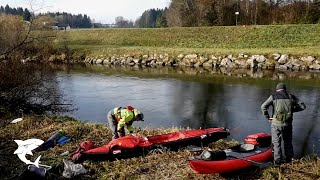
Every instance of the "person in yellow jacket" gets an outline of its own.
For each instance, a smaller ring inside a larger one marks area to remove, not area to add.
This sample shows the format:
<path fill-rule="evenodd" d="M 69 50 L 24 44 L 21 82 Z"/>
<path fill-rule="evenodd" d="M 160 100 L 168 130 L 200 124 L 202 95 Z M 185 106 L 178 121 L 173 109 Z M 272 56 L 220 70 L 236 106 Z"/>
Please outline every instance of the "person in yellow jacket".
<path fill-rule="evenodd" d="M 135 108 L 134 108 L 131 106 L 128 106 L 124 107 L 117 107 L 108 112 L 108 113 L 107 117 L 109 126 L 112 131 L 112 139 L 117 139 L 117 138 L 125 136 L 125 131 L 124 126 L 126 126 L 126 127 L 129 132 L 129 133 L 133 133 L 134 128 L 133 130 L 132 123 L 135 121 L 143 121 L 144 115 L 140 111 Z"/>

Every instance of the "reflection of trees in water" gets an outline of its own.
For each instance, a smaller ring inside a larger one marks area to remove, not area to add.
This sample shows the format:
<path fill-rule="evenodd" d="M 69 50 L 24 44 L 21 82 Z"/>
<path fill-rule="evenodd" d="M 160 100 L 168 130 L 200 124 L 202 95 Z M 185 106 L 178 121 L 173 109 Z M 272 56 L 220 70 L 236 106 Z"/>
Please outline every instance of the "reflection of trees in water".
<path fill-rule="evenodd" d="M 313 104 L 315 104 L 314 108 L 310 110 L 312 112 L 310 118 L 309 123 L 304 123 L 305 127 L 302 129 L 306 130 L 305 135 L 303 139 L 303 143 L 301 147 L 301 155 L 304 155 L 310 153 L 307 151 L 311 149 L 307 148 L 310 147 L 311 138 L 313 134 L 313 133 L 317 133 L 314 131 L 317 126 L 319 122 L 319 112 L 320 104 L 318 103 L 320 100 L 320 95 L 318 90 L 314 90 L 310 92 L 309 91 L 308 95 L 310 98 L 310 100 L 313 100 Z M 311 107 L 306 107 L 309 108 Z M 301 119 L 304 120 L 306 119 Z"/>
<path fill-rule="evenodd" d="M 210 127 L 214 127 L 221 126 L 221 124 L 226 124 L 226 122 L 221 119 L 217 118 L 217 114 L 220 114 L 223 106 L 222 98 L 218 97 L 223 91 L 223 86 L 214 84 L 200 84 L 192 82 L 190 83 L 182 83 L 177 85 L 173 108 L 173 112 L 181 116 L 183 120 L 181 124 L 186 126 L 202 128 Z"/>
<path fill-rule="evenodd" d="M 295 79 L 303 79 L 305 80 L 314 79 L 318 80 L 320 77 L 320 71 L 292 71 L 270 70 L 255 69 L 257 70 L 238 68 L 240 69 L 212 68 L 201 68 L 203 67 L 193 68 L 185 66 L 174 67 L 168 66 L 155 66 L 149 67 L 138 65 L 133 66 L 123 65 L 105 65 L 97 64 L 82 63 L 78 64 L 69 64 L 71 69 L 87 73 L 90 71 L 96 73 L 101 72 L 105 74 L 124 74 L 137 75 L 147 77 L 168 77 L 168 75 L 174 77 L 186 77 L 195 78 L 195 76 L 201 75 L 201 79 L 204 80 L 209 78 L 211 82 L 211 78 L 219 76 L 222 77 L 233 77 L 247 79 L 270 79 L 274 80 Z M 55 66 L 56 68 L 65 69 L 66 65 L 64 64 Z"/>
<path fill-rule="evenodd" d="M 233 83 L 229 84 L 233 87 L 226 87 L 226 83 L 210 84 L 199 84 L 195 82 L 188 83 L 184 82 L 179 82 L 176 87 L 175 97 L 174 101 L 173 112 L 183 117 L 181 124 L 185 126 L 190 126 L 195 128 L 202 127 L 202 128 L 209 127 L 222 126 L 233 129 L 234 128 L 240 128 L 241 133 L 238 136 L 246 136 L 242 133 L 255 132 L 263 132 L 267 130 L 269 131 L 269 124 L 267 123 L 263 124 L 264 117 L 261 113 L 260 106 L 274 91 L 275 86 L 278 82 L 268 82 L 269 84 L 264 89 L 252 87 L 248 89 L 248 85 L 236 85 Z M 301 128 L 300 132 L 293 132 L 302 139 L 296 148 L 301 151 L 296 155 L 305 155 L 313 152 L 313 148 L 317 148 L 319 145 L 309 143 L 314 143 L 314 136 L 317 136 L 317 128 L 319 125 L 319 115 L 320 103 L 316 103 L 320 101 L 320 93 L 315 89 L 304 94 L 297 94 L 297 97 L 304 101 L 313 101 L 304 103 L 313 105 L 307 105 L 307 110 L 300 113 L 306 114 L 301 120 L 305 121 L 298 127 Z M 298 84 L 288 81 L 289 87 L 296 86 L 300 89 Z M 308 96 L 305 98 L 302 96 Z"/>
<path fill-rule="evenodd" d="M 18 62 L 12 62 L 2 63 L 0 66 L 0 112 L 9 113 L 17 113 L 22 111 L 25 113 L 30 113 L 41 114 L 46 112 L 53 113 L 65 112 L 71 110 L 61 92 L 59 88 L 59 83 L 57 79 L 56 74 L 49 66 L 28 63 L 26 64 L 22 64 Z"/>

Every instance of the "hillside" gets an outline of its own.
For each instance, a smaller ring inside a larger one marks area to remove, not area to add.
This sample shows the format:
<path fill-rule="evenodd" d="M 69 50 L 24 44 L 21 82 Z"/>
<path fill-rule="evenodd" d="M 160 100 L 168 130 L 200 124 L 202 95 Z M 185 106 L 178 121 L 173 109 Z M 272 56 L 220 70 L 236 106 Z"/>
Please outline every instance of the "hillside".
<path fill-rule="evenodd" d="M 224 26 L 202 27 L 169 28 L 147 29 L 77 29 L 69 31 L 60 31 L 58 35 L 60 39 L 57 44 L 60 46 L 66 45 L 71 49 L 75 51 L 91 51 L 95 54 L 126 53 L 144 53 L 148 52 L 157 53 L 200 53 L 221 54 L 230 53 L 267 54 L 276 52 L 297 55 L 307 54 L 312 55 L 319 55 L 320 41 L 320 24 L 307 24 L 303 25 L 279 25 L 257 26 Z"/>

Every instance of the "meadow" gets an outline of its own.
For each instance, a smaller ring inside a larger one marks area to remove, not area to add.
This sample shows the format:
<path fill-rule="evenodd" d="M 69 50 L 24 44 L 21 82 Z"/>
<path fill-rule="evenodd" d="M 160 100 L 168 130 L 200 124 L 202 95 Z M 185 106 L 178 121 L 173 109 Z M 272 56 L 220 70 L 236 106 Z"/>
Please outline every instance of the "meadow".
<path fill-rule="evenodd" d="M 301 24 L 297 25 L 270 25 L 248 26 L 224 26 L 202 27 L 157 28 L 148 29 L 138 28 L 119 29 L 115 28 L 109 29 L 75 29 L 68 31 L 59 31 L 56 43 L 58 47 L 66 46 L 74 52 L 89 52 L 95 55 L 124 54 L 168 53 L 175 55 L 181 53 L 215 54 L 219 55 L 244 53 L 245 54 L 263 54 L 284 53 L 292 55 L 311 55 L 316 56 L 320 54 L 320 24 Z"/>

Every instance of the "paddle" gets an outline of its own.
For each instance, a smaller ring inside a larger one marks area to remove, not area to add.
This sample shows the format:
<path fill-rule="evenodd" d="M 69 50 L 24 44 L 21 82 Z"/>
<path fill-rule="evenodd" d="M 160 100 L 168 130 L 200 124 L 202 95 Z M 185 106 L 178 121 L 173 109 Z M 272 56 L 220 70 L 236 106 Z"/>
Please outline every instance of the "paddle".
<path fill-rule="evenodd" d="M 245 158 L 246 157 L 240 157 L 236 155 L 238 155 L 237 152 L 225 151 L 217 151 L 216 153 L 220 154 L 225 154 L 225 157 L 221 156 L 223 157 L 220 159 L 215 159 L 218 160 L 222 160 L 226 157 L 231 157 L 236 159 L 240 159 L 251 163 L 253 165 L 263 168 L 270 166 L 270 164 L 269 163 L 259 162 Z M 194 146 L 190 146 L 186 148 L 188 149 L 187 150 L 191 152 L 198 152 L 202 150 L 203 150 L 202 154 L 200 156 L 204 157 L 204 159 L 208 159 L 212 158 L 211 156 L 211 152 L 200 147 Z"/>

